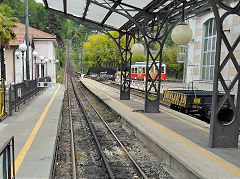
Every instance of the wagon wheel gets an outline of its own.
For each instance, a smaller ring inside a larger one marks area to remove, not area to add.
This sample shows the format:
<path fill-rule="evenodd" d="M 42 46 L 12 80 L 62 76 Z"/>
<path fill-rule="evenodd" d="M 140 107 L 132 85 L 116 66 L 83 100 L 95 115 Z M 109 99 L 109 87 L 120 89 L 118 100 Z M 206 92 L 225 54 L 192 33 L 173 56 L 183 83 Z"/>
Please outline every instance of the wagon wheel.
<path fill-rule="evenodd" d="M 190 113 L 190 109 L 183 107 L 181 108 L 181 112 L 185 114 L 189 114 Z"/>
<path fill-rule="evenodd" d="M 171 103 L 170 105 L 170 109 L 176 110 L 174 109 L 176 109 L 176 105 Z"/>

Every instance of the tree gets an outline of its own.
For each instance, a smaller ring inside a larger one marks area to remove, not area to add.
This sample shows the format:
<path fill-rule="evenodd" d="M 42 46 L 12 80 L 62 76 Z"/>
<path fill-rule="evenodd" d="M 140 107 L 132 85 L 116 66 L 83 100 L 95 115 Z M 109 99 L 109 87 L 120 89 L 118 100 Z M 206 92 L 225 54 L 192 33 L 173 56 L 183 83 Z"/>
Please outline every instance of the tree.
<path fill-rule="evenodd" d="M 6 79 L 5 74 L 4 54 L 4 48 L 8 43 L 10 39 L 15 39 L 16 37 L 15 33 L 14 32 L 15 23 L 17 22 L 17 19 L 13 17 L 13 13 L 12 9 L 8 6 L 4 4 L 3 3 L 0 7 L 0 50 L 1 68 L 1 76 L 4 80 Z"/>
<path fill-rule="evenodd" d="M 102 67 L 118 67 L 120 62 L 121 58 L 118 47 L 117 46 L 115 42 L 108 36 L 104 34 L 93 34 L 88 37 L 88 41 L 84 44 L 83 49 L 84 47 L 84 53 L 85 65 L 89 66 Z M 111 32 L 111 34 L 115 37 L 117 36 L 117 32 Z M 125 42 L 120 42 L 123 43 Z"/>
<path fill-rule="evenodd" d="M 163 63 L 166 64 L 167 68 L 167 71 L 168 77 L 179 78 L 181 79 L 183 74 L 183 64 L 181 63 L 177 63 L 177 50 L 178 46 L 176 45 L 174 45 L 169 48 L 165 47 L 163 49 L 163 54 L 162 59 L 163 57 Z"/>

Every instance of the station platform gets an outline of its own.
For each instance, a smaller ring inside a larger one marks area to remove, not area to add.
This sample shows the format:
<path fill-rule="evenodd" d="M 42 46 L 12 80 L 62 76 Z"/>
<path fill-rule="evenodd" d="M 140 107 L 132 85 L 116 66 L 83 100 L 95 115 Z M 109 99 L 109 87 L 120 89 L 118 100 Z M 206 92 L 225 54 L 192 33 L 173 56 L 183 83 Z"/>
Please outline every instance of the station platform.
<path fill-rule="evenodd" d="M 177 178 L 229 178 L 240 178 L 240 149 L 230 149 L 210 148 L 208 147 L 209 135 L 209 124 L 198 120 L 192 117 L 170 109 L 162 106 L 160 106 L 160 113 L 143 113 L 144 105 L 144 99 L 133 95 L 131 96 L 131 100 L 119 100 L 119 90 L 95 81 L 87 78 L 82 78 L 81 80 L 85 86 L 89 89 L 105 103 L 120 115 L 123 123 L 130 132 L 134 132 L 136 136 L 148 145 L 159 158 L 163 164 L 164 168 L 169 171 L 170 174 Z"/>
<path fill-rule="evenodd" d="M 54 154 L 54 150 L 58 124 L 61 113 L 61 111 L 65 88 L 64 85 L 59 84 L 55 84 L 53 87 L 45 89 L 44 91 L 40 93 L 20 108 L 18 112 L 13 113 L 13 115 L 8 117 L 0 123 L 0 143 L 2 144 L 12 136 L 14 136 L 15 146 L 15 168 L 16 178 L 49 178 L 52 162 Z"/>

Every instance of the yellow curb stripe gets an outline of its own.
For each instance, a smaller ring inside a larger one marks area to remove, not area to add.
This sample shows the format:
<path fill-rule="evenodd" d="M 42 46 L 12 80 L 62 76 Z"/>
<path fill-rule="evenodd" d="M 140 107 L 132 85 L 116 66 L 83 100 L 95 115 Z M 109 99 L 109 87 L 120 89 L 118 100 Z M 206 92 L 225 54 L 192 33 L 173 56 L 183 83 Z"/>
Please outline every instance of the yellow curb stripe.
<path fill-rule="evenodd" d="M 161 125 L 143 115 L 139 113 L 134 113 L 136 114 L 143 119 L 147 121 L 157 127 L 163 131 L 176 139 L 185 144 L 191 148 L 205 156 L 221 166 L 222 166 L 230 171 L 235 174 L 239 176 L 240 176 L 240 171 L 232 167 L 221 160 L 205 151 L 201 148 L 191 143 L 178 135 L 177 135 Z"/>
<path fill-rule="evenodd" d="M 162 109 L 161 108 L 161 112 L 165 113 L 166 114 L 179 120 L 185 123 L 201 130 L 209 133 L 209 130 L 199 126 L 183 119 L 177 116 L 166 111 Z M 134 100 L 142 104 L 145 104 L 143 102 L 134 98 L 131 98 Z"/>
<path fill-rule="evenodd" d="M 199 129 L 205 132 L 209 133 L 209 130 L 199 126 L 191 122 L 185 120 L 177 116 L 166 111 L 162 109 L 161 108 L 161 112 L 162 112 L 170 116 L 172 116 L 172 117 L 181 121 L 184 123 L 185 123 Z M 132 99 L 142 104 L 145 104 L 141 101 L 131 97 Z M 238 145 L 240 145 L 240 142 L 238 142 Z"/>
<path fill-rule="evenodd" d="M 235 174 L 238 176 L 240 176 L 240 171 L 229 165 L 223 161 L 205 151 L 201 148 L 193 144 L 176 134 L 172 132 L 166 128 L 152 120 L 141 114 L 136 112 L 133 112 L 143 119 L 152 124 L 163 131 L 176 139 L 181 142 L 185 144 L 196 151 L 200 153 L 211 160 Z M 132 109 L 118 101 L 114 99 L 114 98 L 107 94 L 103 91 L 99 89 L 98 89 L 89 83 L 90 82 L 84 81 L 87 83 L 93 88 L 101 91 L 107 96 L 125 108 L 131 111 L 132 113 Z"/>
<path fill-rule="evenodd" d="M 41 126 L 44 119 L 52 103 L 55 98 L 58 91 L 60 87 L 60 84 L 51 98 L 49 102 L 45 108 L 42 114 L 35 125 L 32 131 L 25 144 L 21 150 L 18 156 L 15 161 L 15 173 L 17 173 L 19 168 L 21 165 L 29 149 L 35 138 L 38 131 Z"/>

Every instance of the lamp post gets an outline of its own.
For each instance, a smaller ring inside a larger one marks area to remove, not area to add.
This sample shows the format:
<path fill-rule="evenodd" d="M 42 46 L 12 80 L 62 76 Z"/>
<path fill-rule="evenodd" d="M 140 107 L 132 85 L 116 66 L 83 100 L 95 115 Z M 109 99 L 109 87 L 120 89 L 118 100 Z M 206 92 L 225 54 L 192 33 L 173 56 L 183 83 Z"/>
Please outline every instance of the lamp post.
<path fill-rule="evenodd" d="M 44 59 L 46 63 L 46 77 L 47 75 L 47 62 L 50 61 L 46 58 Z"/>
<path fill-rule="evenodd" d="M 16 81 L 16 63 L 15 59 L 17 59 L 18 61 L 20 54 L 20 53 L 17 49 L 14 54 L 15 55 L 13 64 L 14 66 L 13 65 L 14 77 L 14 84 Z"/>
<path fill-rule="evenodd" d="M 25 0 L 25 30 L 26 30 L 25 34 L 25 38 L 27 46 L 26 51 L 27 51 L 26 54 L 26 76 L 27 80 L 30 80 L 29 67 L 29 32 L 28 30 L 29 26 L 29 22 L 28 15 L 29 17 L 28 12 L 28 0 Z"/>
<path fill-rule="evenodd" d="M 24 53 L 27 49 L 26 43 L 25 45 L 24 43 L 19 45 L 19 49 L 22 53 L 22 70 L 23 82 L 24 80 Z"/>
<path fill-rule="evenodd" d="M 60 60 L 56 59 L 57 67 L 57 80 L 59 77 L 59 73 L 58 75 L 59 71 L 59 61 Z"/>
<path fill-rule="evenodd" d="M 36 59 L 38 55 L 38 52 L 34 50 L 33 52 L 33 56 L 35 61 L 35 80 L 36 78 Z M 32 79 L 33 77 L 33 62 L 32 64 Z"/>
<path fill-rule="evenodd" d="M 39 73 L 39 78 L 42 77 L 43 77 L 42 72 L 42 61 L 44 60 L 44 56 L 40 56 L 39 58 L 41 61 L 41 71 Z M 40 74 L 41 74 L 41 75 L 40 76 Z"/>
<path fill-rule="evenodd" d="M 18 59 L 20 55 L 19 51 L 15 51 L 15 55 L 17 58 Z"/>

